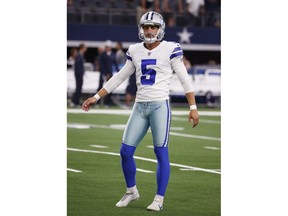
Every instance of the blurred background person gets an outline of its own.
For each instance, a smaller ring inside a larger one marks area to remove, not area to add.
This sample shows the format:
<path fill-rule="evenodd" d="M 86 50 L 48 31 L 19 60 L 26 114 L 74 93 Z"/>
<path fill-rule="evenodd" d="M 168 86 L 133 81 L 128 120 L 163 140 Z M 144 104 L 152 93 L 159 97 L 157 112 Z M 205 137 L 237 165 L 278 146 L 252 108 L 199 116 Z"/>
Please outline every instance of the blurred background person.
<path fill-rule="evenodd" d="M 160 5 L 163 17 L 166 23 L 166 26 L 169 27 L 173 27 L 176 25 L 176 21 L 174 17 L 176 11 L 176 14 L 183 14 L 183 6 L 182 1 L 184 0 L 163 0 L 162 2 L 161 0 L 161 5 Z M 174 8 L 177 7 L 177 9 Z"/>
<path fill-rule="evenodd" d="M 94 60 L 94 71 L 100 72 L 100 66 L 99 59 L 101 54 L 105 49 L 106 48 L 101 46 L 97 48 L 97 51 L 98 53 Z"/>
<path fill-rule="evenodd" d="M 203 24 L 201 19 L 205 14 L 205 1 L 203 0 L 186 0 L 186 6 L 188 14 L 188 25 L 197 26 L 198 26 L 205 25 Z"/>
<path fill-rule="evenodd" d="M 125 98 L 125 104 L 124 108 L 128 108 L 127 109 L 132 107 L 135 100 L 137 89 L 136 82 L 136 78 L 135 71 L 129 78 L 129 82 L 126 89 Z"/>
<path fill-rule="evenodd" d="M 67 63 L 67 70 L 70 70 L 68 69 L 73 70 L 74 68 L 75 60 L 77 56 L 77 50 L 76 48 L 72 48 L 70 51 L 69 58 L 68 56 Z"/>
<path fill-rule="evenodd" d="M 67 4 L 68 6 L 73 5 L 73 0 L 67 0 Z"/>
<path fill-rule="evenodd" d="M 220 12 L 221 8 L 220 4 L 220 0 L 205 0 L 205 5 L 206 21 L 207 26 L 211 26 L 220 27 L 221 22 L 220 21 Z"/>
<path fill-rule="evenodd" d="M 155 11 L 160 12 L 160 5 L 159 0 L 139 0 L 139 4 L 137 8 L 137 15 L 136 20 L 137 18 L 136 22 L 138 23 L 143 14 L 144 14 L 148 11 L 154 10 Z"/>
<path fill-rule="evenodd" d="M 190 60 L 185 56 L 183 56 L 183 62 L 186 69 L 188 73 L 188 74 L 192 74 L 192 78 L 194 82 L 195 79 L 195 76 L 194 75 L 192 66 Z"/>
<path fill-rule="evenodd" d="M 123 67 L 126 61 L 126 55 L 124 51 L 123 50 L 122 43 L 118 41 L 118 43 L 117 41 L 115 46 L 116 52 L 116 56 L 115 56 L 118 69 L 118 71 Z"/>
<path fill-rule="evenodd" d="M 84 66 L 85 60 L 84 55 L 87 50 L 87 47 L 83 43 L 79 45 L 78 52 L 75 60 L 74 69 L 74 74 L 76 83 L 76 87 L 75 92 L 72 98 L 72 101 L 71 106 L 73 107 L 77 106 L 81 107 L 80 98 L 82 91 L 83 81 L 83 77 L 85 72 L 85 68 Z"/>
<path fill-rule="evenodd" d="M 113 53 L 112 46 L 113 44 L 111 40 L 106 40 L 104 44 L 104 50 L 99 56 L 99 71 L 100 71 L 98 91 L 102 88 L 104 83 L 105 83 L 113 76 L 113 72 L 115 71 L 119 71 L 118 68 L 116 61 L 116 56 L 114 51 Z M 101 104 L 103 104 L 106 106 L 113 105 L 113 103 L 111 99 L 112 94 L 109 94 L 107 98 L 106 96 L 103 100 L 102 98 Z"/>
<path fill-rule="evenodd" d="M 183 56 L 183 62 L 186 68 L 188 73 L 192 72 L 191 71 L 192 66 L 190 60 L 185 56 Z"/>

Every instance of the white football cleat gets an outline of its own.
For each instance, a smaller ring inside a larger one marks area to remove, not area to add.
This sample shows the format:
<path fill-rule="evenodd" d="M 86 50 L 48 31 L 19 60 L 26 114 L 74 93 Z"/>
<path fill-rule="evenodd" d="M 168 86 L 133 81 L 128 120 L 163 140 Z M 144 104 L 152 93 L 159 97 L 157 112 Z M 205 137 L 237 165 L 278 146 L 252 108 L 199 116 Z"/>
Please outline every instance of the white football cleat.
<path fill-rule="evenodd" d="M 163 204 L 161 204 L 159 199 L 154 199 L 154 200 L 147 208 L 147 210 L 155 211 L 159 211 L 163 209 Z"/>
<path fill-rule="evenodd" d="M 136 192 L 127 191 L 125 195 L 122 198 L 116 205 L 116 207 L 125 207 L 131 202 L 135 200 L 138 200 L 140 196 L 139 192 L 138 191 L 137 189 Z"/>

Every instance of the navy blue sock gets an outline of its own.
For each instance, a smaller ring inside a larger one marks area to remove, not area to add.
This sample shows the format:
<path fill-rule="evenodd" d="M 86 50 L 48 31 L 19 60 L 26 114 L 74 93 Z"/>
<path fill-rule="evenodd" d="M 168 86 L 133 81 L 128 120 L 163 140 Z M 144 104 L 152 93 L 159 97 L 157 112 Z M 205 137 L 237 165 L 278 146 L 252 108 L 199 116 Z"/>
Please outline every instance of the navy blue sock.
<path fill-rule="evenodd" d="M 168 183 L 170 175 L 170 165 L 169 158 L 168 147 L 154 147 L 154 151 L 156 155 L 158 163 L 157 172 L 157 194 L 163 196 L 165 195 L 166 190 Z"/>
<path fill-rule="evenodd" d="M 124 175 L 126 183 L 127 188 L 132 187 L 136 185 L 136 165 L 133 156 L 136 149 L 136 147 L 130 146 L 123 143 L 122 142 L 121 150 L 120 148 L 121 162 L 122 168 Z"/>

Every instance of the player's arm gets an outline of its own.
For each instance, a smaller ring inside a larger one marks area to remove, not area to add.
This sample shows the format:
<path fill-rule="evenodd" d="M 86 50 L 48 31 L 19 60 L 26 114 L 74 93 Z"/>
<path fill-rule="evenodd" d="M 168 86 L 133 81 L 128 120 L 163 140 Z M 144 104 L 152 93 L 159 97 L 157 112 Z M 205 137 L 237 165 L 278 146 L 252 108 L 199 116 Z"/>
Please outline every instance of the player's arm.
<path fill-rule="evenodd" d="M 98 91 L 93 97 L 91 97 L 84 101 L 84 102 L 82 105 L 82 109 L 85 111 L 89 111 L 91 105 L 95 104 L 100 98 L 104 97 L 110 93 L 114 90 L 121 84 L 135 71 L 135 67 L 133 63 L 130 61 L 126 61 L 125 65 L 123 67 L 117 74 L 107 81 L 107 82 L 103 87 L 103 88 Z"/>
<path fill-rule="evenodd" d="M 190 109 L 190 111 L 188 115 L 188 122 L 191 122 L 191 118 L 193 121 L 193 129 L 199 122 L 199 117 L 197 109 L 196 102 L 194 94 L 193 86 L 183 62 L 183 60 L 181 56 L 180 56 L 173 58 L 171 62 L 173 70 L 175 71 L 178 78 L 184 90 Z"/>

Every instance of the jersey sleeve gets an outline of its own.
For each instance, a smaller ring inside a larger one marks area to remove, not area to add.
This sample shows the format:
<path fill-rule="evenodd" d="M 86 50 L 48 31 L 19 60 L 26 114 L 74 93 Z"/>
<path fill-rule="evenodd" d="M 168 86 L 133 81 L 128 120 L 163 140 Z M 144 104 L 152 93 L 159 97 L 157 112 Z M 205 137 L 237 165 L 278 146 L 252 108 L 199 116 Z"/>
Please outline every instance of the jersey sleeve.
<path fill-rule="evenodd" d="M 193 92 L 192 80 L 190 78 L 187 72 L 187 70 L 183 62 L 183 51 L 179 44 L 176 44 L 176 46 L 172 52 L 171 56 L 170 57 L 172 67 L 176 74 L 183 88 L 185 93 L 192 92 Z"/>
<path fill-rule="evenodd" d="M 107 90 L 108 93 L 110 93 L 113 91 L 121 84 L 131 75 L 132 75 L 135 70 L 135 67 L 132 61 L 126 61 L 126 62 L 122 69 L 115 75 L 110 79 L 109 78 L 108 82 L 102 87 Z"/>
<path fill-rule="evenodd" d="M 180 48 L 180 44 L 176 43 L 173 43 L 174 47 L 173 45 L 173 50 L 171 55 L 170 56 L 170 60 L 174 60 L 173 59 L 178 57 L 178 58 L 183 56 L 183 51 L 181 47 Z"/>
<path fill-rule="evenodd" d="M 128 51 L 127 49 L 126 56 L 127 60 L 132 62 L 132 57 L 131 52 L 133 52 L 132 49 L 133 51 L 133 46 L 129 46 Z"/>

